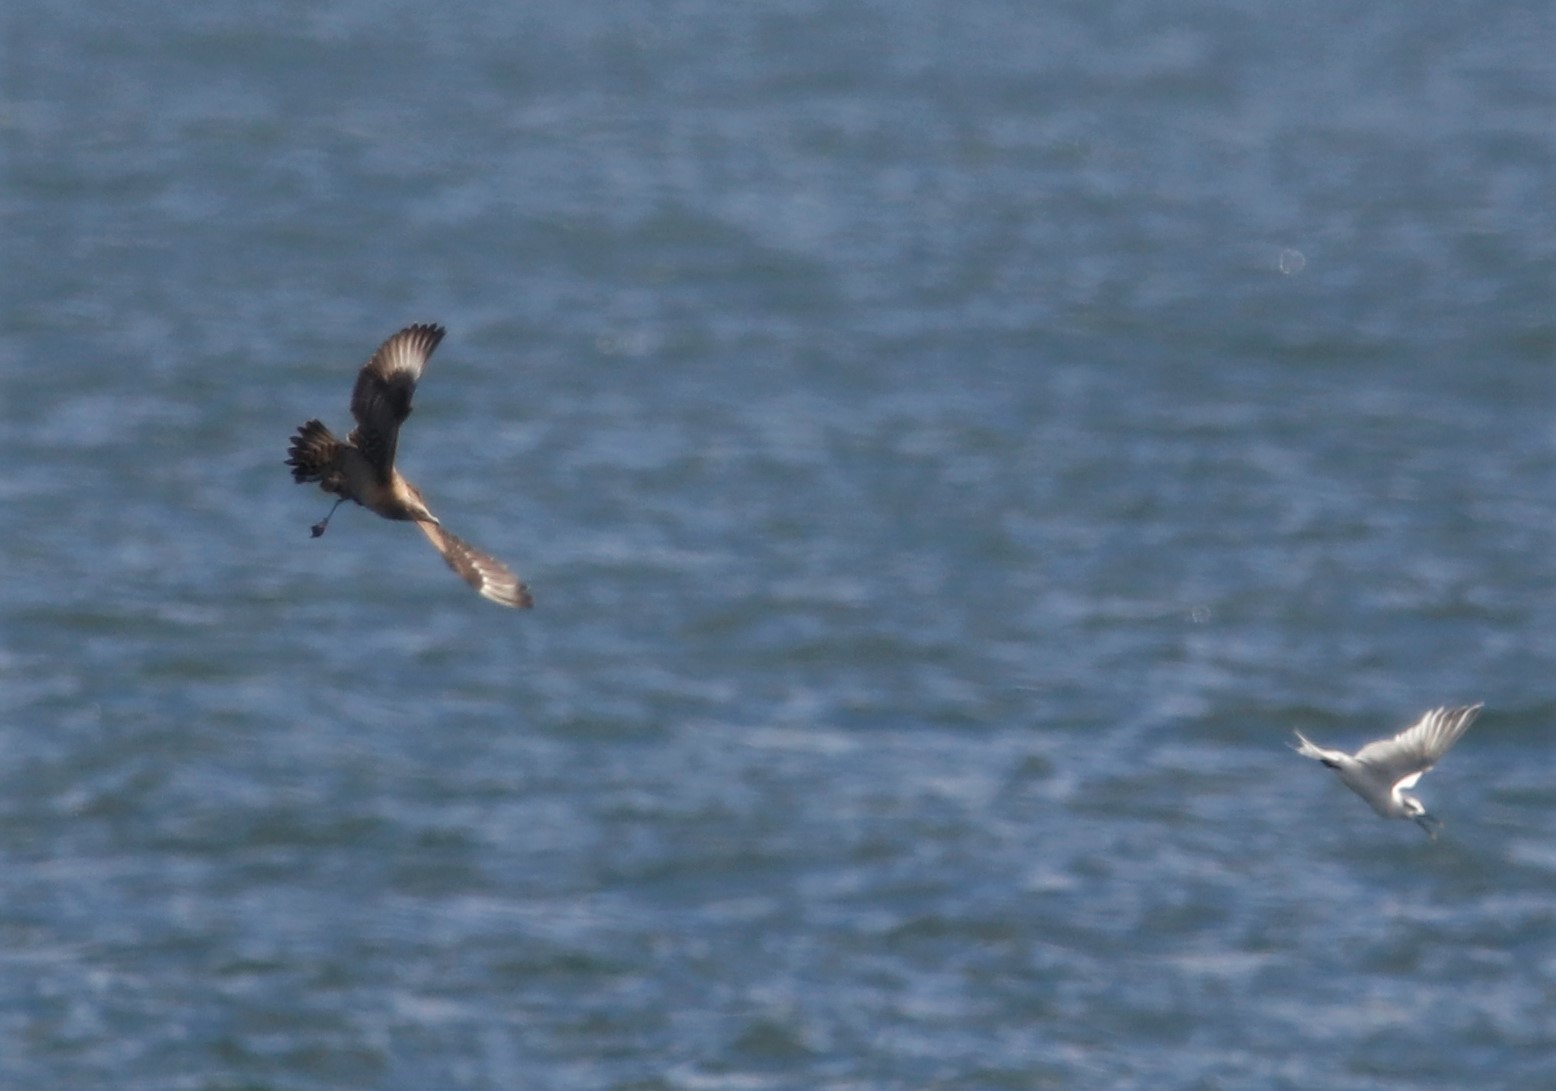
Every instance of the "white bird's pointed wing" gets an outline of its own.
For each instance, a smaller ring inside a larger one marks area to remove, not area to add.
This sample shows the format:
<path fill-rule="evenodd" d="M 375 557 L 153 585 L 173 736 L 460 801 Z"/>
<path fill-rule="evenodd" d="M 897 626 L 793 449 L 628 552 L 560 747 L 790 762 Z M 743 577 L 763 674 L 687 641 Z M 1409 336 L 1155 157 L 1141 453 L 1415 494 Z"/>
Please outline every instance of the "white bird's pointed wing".
<path fill-rule="evenodd" d="M 351 411 L 358 424 L 349 437 L 349 442 L 360 450 L 374 468 L 382 482 L 388 482 L 394 463 L 399 428 L 411 412 L 411 400 L 427 360 L 445 335 L 444 327 L 433 324 L 420 324 L 406 327 L 386 340 L 360 370 L 353 389 Z"/>
<path fill-rule="evenodd" d="M 518 608 L 526 608 L 533 605 L 533 600 L 527 588 L 506 565 L 447 531 L 437 524 L 418 521 L 417 525 L 443 557 L 448 566 L 485 598 L 502 605 Z"/>
<path fill-rule="evenodd" d="M 1369 767 L 1390 783 L 1398 783 L 1409 777 L 1411 783 L 1401 785 L 1408 790 L 1421 775 L 1430 770 L 1442 756 L 1462 735 L 1479 714 L 1482 704 L 1471 706 L 1435 709 L 1425 714 L 1420 721 L 1391 738 L 1373 741 L 1353 755 L 1358 762 Z"/>

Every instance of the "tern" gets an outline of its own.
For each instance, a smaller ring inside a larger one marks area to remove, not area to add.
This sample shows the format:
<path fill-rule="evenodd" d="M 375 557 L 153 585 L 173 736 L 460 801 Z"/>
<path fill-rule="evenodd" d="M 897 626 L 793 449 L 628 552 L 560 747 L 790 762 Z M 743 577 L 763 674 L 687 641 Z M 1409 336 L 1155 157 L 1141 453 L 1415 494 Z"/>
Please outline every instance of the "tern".
<path fill-rule="evenodd" d="M 291 440 L 287 463 L 297 484 L 318 482 L 322 490 L 339 498 L 324 519 L 311 527 L 314 538 L 322 536 L 339 505 L 349 499 L 387 519 L 414 522 L 453 570 L 487 600 L 518 609 L 533 605 L 528 589 L 506 565 L 447 531 L 427 507 L 422 495 L 394 466 L 399 430 L 411 411 L 412 396 L 429 357 L 446 334 L 444 327 L 434 324 L 417 324 L 404 328 L 386 340 L 359 371 L 349 406 L 357 425 L 343 442 L 316 418 L 301 425 Z"/>
<path fill-rule="evenodd" d="M 1336 771 L 1341 781 L 1364 799 L 1383 818 L 1413 819 L 1434 841 L 1443 823 L 1428 812 L 1420 800 L 1408 793 L 1462 735 L 1478 715 L 1484 703 L 1469 706 L 1437 708 L 1426 713 L 1418 722 L 1389 738 L 1372 741 L 1353 755 L 1317 746 L 1299 732 L 1295 732 L 1299 745 L 1293 747 L 1299 754 L 1318 761 Z"/>

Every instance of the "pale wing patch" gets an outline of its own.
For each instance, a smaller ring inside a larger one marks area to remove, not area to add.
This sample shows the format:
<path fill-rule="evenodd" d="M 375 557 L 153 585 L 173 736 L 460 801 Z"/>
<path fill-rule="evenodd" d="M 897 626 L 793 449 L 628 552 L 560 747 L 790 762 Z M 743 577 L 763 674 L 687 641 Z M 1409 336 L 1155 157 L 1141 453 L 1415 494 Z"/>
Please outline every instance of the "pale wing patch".
<path fill-rule="evenodd" d="M 386 379 L 398 375 L 403 375 L 413 384 L 419 380 L 426 363 L 447 332 L 438 324 L 416 324 L 403 329 L 387 339 L 364 367 Z"/>

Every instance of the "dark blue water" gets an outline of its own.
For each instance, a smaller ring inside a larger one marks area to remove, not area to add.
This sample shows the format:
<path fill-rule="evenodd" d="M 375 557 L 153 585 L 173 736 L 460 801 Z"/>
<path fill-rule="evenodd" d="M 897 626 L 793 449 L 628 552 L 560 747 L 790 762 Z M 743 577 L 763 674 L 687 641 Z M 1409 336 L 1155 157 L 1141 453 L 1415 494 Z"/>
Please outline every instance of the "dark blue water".
<path fill-rule="evenodd" d="M 7 1089 L 1290 1089 L 1547 1088 L 1556 1065 L 1556 186 L 1556 17 L 1547 3 L 1456 5 L 677 3 L 77 5 L 19 1 L 0 14 L 0 461 L 0 1085 Z M 312 415 L 344 430 L 353 373 L 384 336 L 418 320 L 448 325 L 401 441 L 402 465 L 450 528 L 513 564 L 537 596 L 532 614 L 500 610 L 464 589 L 413 530 L 350 508 L 315 542 L 327 498 L 292 484 L 282 464 L 289 431 Z M 1292 730 L 1353 747 L 1442 703 L 1483 700 L 1486 713 L 1420 792 L 1449 826 L 1440 842 L 1385 821 L 1285 744 Z"/>

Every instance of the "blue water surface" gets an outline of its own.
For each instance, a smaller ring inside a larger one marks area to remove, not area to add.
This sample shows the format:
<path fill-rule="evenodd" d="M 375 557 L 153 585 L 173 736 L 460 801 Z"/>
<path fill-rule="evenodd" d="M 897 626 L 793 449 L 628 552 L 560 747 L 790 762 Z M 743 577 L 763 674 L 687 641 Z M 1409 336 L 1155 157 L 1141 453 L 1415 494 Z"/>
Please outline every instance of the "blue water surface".
<path fill-rule="evenodd" d="M 620 3 L 64 5 L 17 0 L 0 13 L 0 511 L 0 1087 L 84 1091 L 623 1089 L 1547 1089 L 1556 1067 L 1556 369 L 1556 10 L 1547 4 L 969 3 Z M 282 463 L 290 430 L 315 415 L 344 432 L 353 373 L 383 338 L 412 321 L 446 324 L 399 453 L 446 526 L 512 564 L 535 591 L 534 612 L 502 611 L 464 589 L 414 530 L 348 507 L 313 541 L 329 498 L 293 485 Z M 1351 748 L 1442 704 L 1486 701 L 1485 714 L 1420 792 L 1448 827 L 1439 842 L 1375 816 L 1327 773 L 1284 748 L 1293 729 Z"/>

